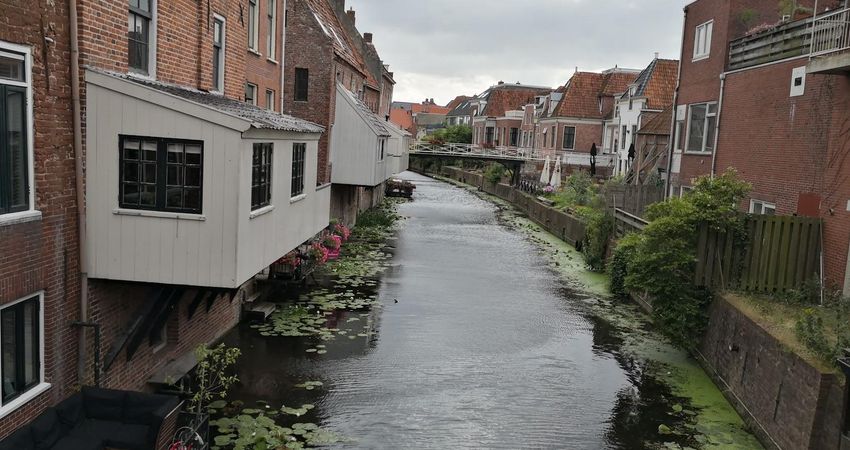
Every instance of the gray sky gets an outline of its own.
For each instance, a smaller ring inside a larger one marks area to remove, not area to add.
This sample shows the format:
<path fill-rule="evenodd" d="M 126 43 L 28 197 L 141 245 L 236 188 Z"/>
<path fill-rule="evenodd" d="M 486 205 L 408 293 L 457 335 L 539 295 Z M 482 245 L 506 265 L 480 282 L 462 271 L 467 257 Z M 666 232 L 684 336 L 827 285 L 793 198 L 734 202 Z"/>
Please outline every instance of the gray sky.
<path fill-rule="evenodd" d="M 382 58 L 395 73 L 394 100 L 419 102 L 432 96 L 438 104 L 445 104 L 457 95 L 479 93 L 499 80 L 556 87 L 563 84 L 578 67 L 585 71 L 603 70 L 615 66 L 642 69 L 651 61 L 656 51 L 664 58 L 678 59 L 683 14 L 682 9 L 690 0 L 347 0 L 346 5 L 355 9 L 358 29 L 362 32 L 373 32 L 375 44 Z"/>

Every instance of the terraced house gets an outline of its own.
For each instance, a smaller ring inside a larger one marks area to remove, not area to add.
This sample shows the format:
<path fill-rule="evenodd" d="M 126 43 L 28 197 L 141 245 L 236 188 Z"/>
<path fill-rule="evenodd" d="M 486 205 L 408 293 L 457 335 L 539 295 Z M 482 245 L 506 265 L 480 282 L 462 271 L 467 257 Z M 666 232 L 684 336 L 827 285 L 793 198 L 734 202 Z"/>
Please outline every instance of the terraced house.
<path fill-rule="evenodd" d="M 515 84 L 508 84 L 501 82 L 470 100 L 472 110 L 473 144 L 488 147 L 503 147 L 513 151 L 522 146 L 520 131 L 523 121 L 525 105 L 534 103 L 536 98 L 547 95 L 552 89 L 547 87 L 523 85 L 519 83 Z"/>
<path fill-rule="evenodd" d="M 360 35 L 355 26 L 356 16 L 353 10 L 346 11 L 344 0 L 288 0 L 287 5 L 287 47 L 284 76 L 284 111 L 322 125 L 328 131 L 319 139 L 320 172 L 316 181 L 321 188 L 331 190 L 331 215 L 348 223 L 354 223 L 358 212 L 375 205 L 383 198 L 383 183 L 392 175 L 394 164 L 388 164 L 386 159 L 404 157 L 387 152 L 389 140 L 400 138 L 386 129 L 394 81 L 391 73 L 379 58 L 370 34 Z"/>

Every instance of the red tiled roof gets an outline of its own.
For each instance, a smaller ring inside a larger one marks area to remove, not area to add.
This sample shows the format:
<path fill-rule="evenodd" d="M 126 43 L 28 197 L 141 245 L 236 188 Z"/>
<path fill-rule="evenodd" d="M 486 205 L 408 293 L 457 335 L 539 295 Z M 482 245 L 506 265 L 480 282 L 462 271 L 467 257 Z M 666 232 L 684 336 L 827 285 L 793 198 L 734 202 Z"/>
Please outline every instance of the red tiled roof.
<path fill-rule="evenodd" d="M 459 105 L 463 102 L 471 98 L 467 96 L 463 95 L 459 95 L 461 96 L 458 96 L 446 105 L 446 107 L 449 111 L 453 110 Z"/>
<path fill-rule="evenodd" d="M 438 105 L 422 104 L 411 104 L 411 111 L 414 113 L 423 113 L 442 114 L 446 114 L 452 110 Z"/>
<path fill-rule="evenodd" d="M 567 84 L 564 91 L 564 95 L 551 116 L 556 117 L 569 117 L 602 119 L 605 111 L 600 111 L 599 98 L 624 92 L 638 75 L 632 72 L 616 71 L 607 73 L 576 72 Z"/>
<path fill-rule="evenodd" d="M 510 85 L 499 85 L 492 89 L 487 98 L 487 103 L 482 113 L 483 116 L 492 117 L 499 117 L 504 116 L 505 112 L 511 110 L 521 110 L 525 105 L 534 103 L 536 96 L 543 95 L 548 95 L 551 91 L 547 88 L 538 88 Z"/>
<path fill-rule="evenodd" d="M 378 83 L 365 67 L 363 57 L 351 41 L 344 28 L 340 22 L 328 0 L 306 0 L 317 21 L 327 36 L 331 39 L 336 53 L 363 74 L 367 79 L 367 83 L 376 87 Z"/>
<path fill-rule="evenodd" d="M 396 124 L 401 128 L 406 130 L 410 129 L 413 125 L 413 119 L 412 114 L 408 111 L 404 109 L 399 108 L 395 108 L 390 110 L 390 121 Z"/>
<path fill-rule="evenodd" d="M 672 102 L 678 74 L 678 60 L 656 59 L 652 65 L 652 71 L 642 90 L 642 92 L 637 93 L 647 98 L 647 107 L 650 109 L 663 109 Z"/>
<path fill-rule="evenodd" d="M 662 112 L 657 114 L 650 120 L 644 124 L 638 132 L 638 134 L 659 135 L 669 135 L 670 133 L 673 107 L 670 103 Z"/>

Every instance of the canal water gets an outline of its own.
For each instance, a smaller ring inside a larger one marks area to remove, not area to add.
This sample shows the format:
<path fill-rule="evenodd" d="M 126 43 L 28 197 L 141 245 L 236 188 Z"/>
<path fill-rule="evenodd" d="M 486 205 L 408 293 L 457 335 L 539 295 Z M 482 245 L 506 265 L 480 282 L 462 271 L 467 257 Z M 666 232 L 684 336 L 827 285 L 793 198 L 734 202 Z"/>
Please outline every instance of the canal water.
<path fill-rule="evenodd" d="M 321 332 L 308 336 L 278 336 L 271 324 L 245 324 L 232 331 L 224 341 L 243 350 L 238 365 L 239 383 L 229 395 L 245 407 L 292 408 L 301 410 L 277 421 L 313 423 L 341 438 L 333 447 L 402 449 L 493 448 L 641 449 L 646 448 L 760 448 L 721 395 L 688 357 L 659 338 L 634 306 L 608 299 L 597 280 L 582 273 L 577 255 L 565 246 L 559 247 L 523 218 L 465 188 L 407 173 L 403 175 L 417 184 L 414 200 L 396 206 L 404 220 L 381 253 L 370 253 L 384 268 L 381 274 L 359 273 L 352 284 L 320 276 L 319 285 L 302 292 L 279 291 L 270 299 L 283 304 L 305 298 L 363 300 L 347 310 L 307 312 Z"/>

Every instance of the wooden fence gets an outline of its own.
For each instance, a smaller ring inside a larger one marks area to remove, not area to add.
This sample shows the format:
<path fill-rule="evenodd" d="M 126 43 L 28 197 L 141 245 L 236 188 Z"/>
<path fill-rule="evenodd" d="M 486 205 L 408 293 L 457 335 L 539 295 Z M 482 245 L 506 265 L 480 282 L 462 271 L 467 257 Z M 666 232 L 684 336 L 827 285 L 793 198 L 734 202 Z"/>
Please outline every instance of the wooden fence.
<path fill-rule="evenodd" d="M 610 209 L 619 209 L 636 216 L 642 217 L 647 206 L 657 202 L 663 201 L 665 197 L 665 191 L 664 187 L 649 185 L 623 185 L 621 186 L 606 186 L 604 193 L 606 203 Z"/>
<path fill-rule="evenodd" d="M 798 288 L 806 281 L 821 275 L 821 220 L 816 218 L 785 216 L 751 216 L 747 219 L 745 241 L 737 244 L 731 232 L 717 232 L 704 225 L 699 230 L 695 279 L 696 285 L 736 289 L 757 292 L 780 292 Z"/>

